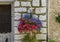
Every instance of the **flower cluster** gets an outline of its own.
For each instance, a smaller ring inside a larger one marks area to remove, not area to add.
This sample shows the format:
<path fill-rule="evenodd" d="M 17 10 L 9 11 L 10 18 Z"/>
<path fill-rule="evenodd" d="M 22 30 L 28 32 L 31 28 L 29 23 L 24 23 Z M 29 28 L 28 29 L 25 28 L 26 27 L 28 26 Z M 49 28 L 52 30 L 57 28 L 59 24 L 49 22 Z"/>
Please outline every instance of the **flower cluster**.
<path fill-rule="evenodd" d="M 23 15 L 25 16 L 19 19 L 20 21 L 19 25 L 18 26 L 18 31 L 20 32 L 24 31 L 24 32 L 36 30 L 39 30 L 42 25 L 41 21 L 38 19 L 34 17 L 32 17 L 29 15 Z"/>

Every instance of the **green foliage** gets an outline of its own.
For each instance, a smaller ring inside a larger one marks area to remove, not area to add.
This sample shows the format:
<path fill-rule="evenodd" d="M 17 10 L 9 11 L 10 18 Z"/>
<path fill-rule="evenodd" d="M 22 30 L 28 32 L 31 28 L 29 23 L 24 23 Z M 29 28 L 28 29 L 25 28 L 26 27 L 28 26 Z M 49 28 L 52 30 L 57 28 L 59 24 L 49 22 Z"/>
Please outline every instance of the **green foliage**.
<path fill-rule="evenodd" d="M 23 42 L 36 42 L 36 38 L 35 35 L 33 35 L 31 36 L 28 32 L 24 37 L 22 41 Z"/>
<path fill-rule="evenodd" d="M 50 40 L 50 42 L 57 42 L 54 40 Z"/>
<path fill-rule="evenodd" d="M 60 15 L 58 14 L 57 18 L 56 16 L 56 20 L 59 24 L 60 22 Z"/>

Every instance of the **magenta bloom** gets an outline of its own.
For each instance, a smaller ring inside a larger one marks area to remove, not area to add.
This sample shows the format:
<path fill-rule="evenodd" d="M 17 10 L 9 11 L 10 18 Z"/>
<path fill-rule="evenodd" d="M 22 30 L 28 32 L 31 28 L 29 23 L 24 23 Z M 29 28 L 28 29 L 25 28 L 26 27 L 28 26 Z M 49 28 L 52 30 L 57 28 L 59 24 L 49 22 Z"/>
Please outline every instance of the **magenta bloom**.
<path fill-rule="evenodd" d="M 33 31 L 33 30 L 37 30 L 40 29 L 42 27 L 42 22 L 39 19 L 36 18 L 30 18 L 30 17 L 28 17 L 28 14 L 27 17 L 26 16 L 22 18 L 20 18 L 20 22 L 18 26 L 18 30 L 20 32 L 24 31 L 24 32 L 27 32 L 27 31 Z M 26 18 L 25 18 L 26 17 Z"/>

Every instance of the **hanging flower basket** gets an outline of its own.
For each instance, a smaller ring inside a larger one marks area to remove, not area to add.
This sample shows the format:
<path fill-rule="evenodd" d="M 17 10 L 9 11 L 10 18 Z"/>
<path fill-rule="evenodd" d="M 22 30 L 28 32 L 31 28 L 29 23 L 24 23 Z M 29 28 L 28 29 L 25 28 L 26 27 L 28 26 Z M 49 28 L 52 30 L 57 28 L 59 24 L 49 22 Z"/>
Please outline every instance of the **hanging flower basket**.
<path fill-rule="evenodd" d="M 23 15 L 25 16 L 19 19 L 20 23 L 19 22 L 18 30 L 20 33 L 25 32 L 26 33 L 27 32 L 31 32 L 36 31 L 40 29 L 41 29 L 42 25 L 42 23 L 39 19 L 39 18 L 32 17 L 32 14 L 25 14 L 27 15 Z"/>
<path fill-rule="evenodd" d="M 24 36 L 24 37 L 22 42 L 36 42 L 36 39 L 35 32 L 39 30 L 39 32 L 42 26 L 42 22 L 38 19 L 40 18 L 33 17 L 32 14 L 26 14 L 18 20 L 20 21 L 20 22 L 18 26 L 18 30 L 21 34 L 23 32 L 27 34 Z M 28 32 L 29 33 L 27 33 L 27 32 Z"/>

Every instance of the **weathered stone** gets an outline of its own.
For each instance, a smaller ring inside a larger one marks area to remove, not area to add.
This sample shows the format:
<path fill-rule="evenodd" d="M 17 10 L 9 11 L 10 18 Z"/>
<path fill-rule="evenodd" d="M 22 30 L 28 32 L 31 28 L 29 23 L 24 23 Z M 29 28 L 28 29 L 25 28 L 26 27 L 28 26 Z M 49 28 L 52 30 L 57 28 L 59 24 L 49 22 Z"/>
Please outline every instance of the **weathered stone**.
<path fill-rule="evenodd" d="M 14 35 L 14 39 L 17 40 L 24 38 L 23 37 L 23 35 Z"/>
<path fill-rule="evenodd" d="M 16 40 L 13 42 L 23 42 L 20 40 Z"/>
<path fill-rule="evenodd" d="M 17 40 L 19 40 L 23 38 L 25 36 L 22 34 L 18 34 L 20 35 L 14 35 L 14 39 Z"/>
<path fill-rule="evenodd" d="M 36 14 L 45 13 L 46 13 L 46 7 L 41 7 L 43 8 L 36 8 L 35 11 Z"/>
<path fill-rule="evenodd" d="M 32 3 L 33 6 L 39 6 L 40 5 L 40 1 L 38 0 L 33 0 Z"/>
<path fill-rule="evenodd" d="M 28 8 L 28 13 L 33 13 L 34 9 L 35 8 L 30 7 L 32 8 Z"/>
<path fill-rule="evenodd" d="M 45 28 L 41 28 L 40 32 L 45 33 L 47 33 L 47 29 Z"/>
<path fill-rule="evenodd" d="M 39 40 L 46 40 L 46 34 L 36 34 L 36 39 Z"/>
<path fill-rule="evenodd" d="M 31 16 L 38 19 L 38 15 L 33 15 Z"/>
<path fill-rule="evenodd" d="M 15 13 L 14 15 L 14 19 L 17 20 L 19 20 L 21 17 L 21 13 Z"/>
<path fill-rule="evenodd" d="M 27 12 L 27 8 L 23 7 L 19 7 L 21 8 L 16 8 L 15 7 L 14 12 Z"/>
<path fill-rule="evenodd" d="M 15 0 L 0 0 L 0 2 L 13 2 Z"/>
<path fill-rule="evenodd" d="M 46 15 L 40 15 L 39 18 L 41 20 L 46 20 Z"/>
<path fill-rule="evenodd" d="M 14 3 L 14 7 L 20 6 L 20 2 L 19 1 L 15 1 Z"/>
<path fill-rule="evenodd" d="M 15 34 L 19 34 L 18 27 L 14 27 L 14 32 Z"/>
<path fill-rule="evenodd" d="M 41 9 L 40 8 L 36 8 L 35 11 L 36 14 L 40 14 L 41 13 Z"/>
<path fill-rule="evenodd" d="M 46 41 L 41 41 L 44 42 L 48 42 Z"/>
<path fill-rule="evenodd" d="M 59 14 L 58 13 L 60 14 L 60 5 L 59 0 L 48 0 L 50 1 L 49 14 L 48 13 L 49 17 L 48 15 L 49 19 L 49 35 L 50 33 L 49 37 L 53 39 L 55 39 L 56 42 L 60 42 L 58 39 L 60 38 L 60 23 L 58 23 L 55 21 L 55 17 Z M 58 31 L 58 32 L 57 33 L 57 31 Z M 54 32 L 55 32 L 55 33 L 54 34 Z"/>
<path fill-rule="evenodd" d="M 19 5 L 15 4 L 14 6 L 16 7 L 14 10 L 15 13 L 14 18 L 15 19 L 19 20 L 17 19 L 21 18 L 21 11 L 22 12 L 26 12 L 30 13 L 35 12 L 35 14 L 33 14 L 33 17 L 38 18 L 38 16 L 36 14 L 46 13 L 46 7 L 39 7 L 40 5 L 40 0 L 32 0 L 32 4 L 31 3 L 30 1 L 18 1 L 20 2 L 18 3 Z M 14 37 L 15 40 L 16 38 L 15 42 L 22 42 L 22 41 L 18 39 L 21 39 L 23 38 L 23 34 L 21 35 L 20 33 L 19 35 L 18 28 L 19 27 L 14 27 L 14 33 L 16 33 Z M 46 15 L 40 15 L 39 17 L 40 21 L 41 19 L 42 21 L 43 19 L 42 23 L 43 27 L 46 27 L 47 26 L 47 22 L 44 22 L 43 21 L 45 21 L 46 19 Z M 46 34 L 36 34 L 36 39 L 39 40 L 46 40 Z M 39 30 L 43 33 L 47 33 L 47 32 L 46 28 L 41 28 L 43 29 Z M 45 0 L 41 0 L 42 2 L 41 1 L 42 6 L 46 6 L 46 2 L 45 4 L 46 1 Z M 14 26 L 18 26 L 19 22 L 20 21 L 14 21 Z M 24 15 L 22 17 L 24 17 L 25 13 L 22 13 Z M 20 5 L 19 3 L 22 2 L 21 3 L 21 7 Z M 41 42 L 45 42 L 47 41 L 43 41 Z M 33 7 L 30 6 L 32 5 Z M 27 9 L 28 7 L 28 11 Z M 18 6 L 18 7 L 17 8 L 17 6 Z M 27 8 L 26 9 L 26 7 L 27 7 Z M 35 9 L 35 7 L 36 7 L 36 8 Z M 18 14 L 18 12 L 19 12 L 19 13 Z"/>
<path fill-rule="evenodd" d="M 18 26 L 20 21 L 14 21 L 14 26 Z"/>
<path fill-rule="evenodd" d="M 44 8 L 41 8 L 41 13 L 46 13 L 46 7 L 42 7 Z"/>
<path fill-rule="evenodd" d="M 47 0 L 41 0 L 41 2 L 42 6 L 46 6 L 47 4 Z"/>
<path fill-rule="evenodd" d="M 31 2 L 21 2 L 21 6 L 31 6 Z"/>
<path fill-rule="evenodd" d="M 47 23 L 46 22 L 42 22 L 43 27 L 46 27 L 47 25 Z"/>

